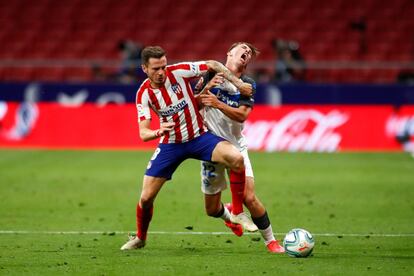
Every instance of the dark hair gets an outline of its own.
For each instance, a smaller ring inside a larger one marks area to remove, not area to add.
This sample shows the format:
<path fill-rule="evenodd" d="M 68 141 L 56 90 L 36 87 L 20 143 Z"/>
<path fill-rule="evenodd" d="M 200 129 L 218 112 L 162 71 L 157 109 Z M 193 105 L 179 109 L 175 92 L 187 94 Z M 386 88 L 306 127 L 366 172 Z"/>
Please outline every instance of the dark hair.
<path fill-rule="evenodd" d="M 156 58 L 158 59 L 166 55 L 166 53 L 164 49 L 159 46 L 147 46 L 142 50 L 141 55 L 142 64 L 148 64 L 150 58 Z"/>
<path fill-rule="evenodd" d="M 228 50 L 229 53 L 232 49 L 241 44 L 245 44 L 246 45 L 250 48 L 252 52 L 252 56 L 255 57 L 260 54 L 260 51 L 255 46 L 250 43 L 246 42 L 237 42 L 233 44 L 232 44 Z"/>

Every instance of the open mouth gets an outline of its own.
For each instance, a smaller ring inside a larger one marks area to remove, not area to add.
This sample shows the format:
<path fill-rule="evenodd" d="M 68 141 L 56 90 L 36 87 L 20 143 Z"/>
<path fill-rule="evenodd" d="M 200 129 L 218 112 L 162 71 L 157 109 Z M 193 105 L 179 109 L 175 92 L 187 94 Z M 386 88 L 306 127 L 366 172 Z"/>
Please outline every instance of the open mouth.
<path fill-rule="evenodd" d="M 244 61 L 246 61 L 247 55 L 245 53 L 241 55 L 241 59 Z"/>

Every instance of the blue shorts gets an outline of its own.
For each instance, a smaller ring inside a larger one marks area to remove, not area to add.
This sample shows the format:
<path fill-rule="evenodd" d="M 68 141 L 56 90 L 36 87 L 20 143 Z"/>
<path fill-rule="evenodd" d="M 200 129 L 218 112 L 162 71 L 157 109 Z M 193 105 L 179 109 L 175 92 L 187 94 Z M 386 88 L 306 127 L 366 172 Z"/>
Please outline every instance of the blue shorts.
<path fill-rule="evenodd" d="M 145 176 L 162 177 L 167 179 L 171 179 L 172 175 L 179 165 L 185 160 L 191 158 L 206 161 L 211 161 L 213 151 L 218 143 L 226 140 L 208 132 L 188 142 L 176 144 L 159 144 L 148 164 Z"/>

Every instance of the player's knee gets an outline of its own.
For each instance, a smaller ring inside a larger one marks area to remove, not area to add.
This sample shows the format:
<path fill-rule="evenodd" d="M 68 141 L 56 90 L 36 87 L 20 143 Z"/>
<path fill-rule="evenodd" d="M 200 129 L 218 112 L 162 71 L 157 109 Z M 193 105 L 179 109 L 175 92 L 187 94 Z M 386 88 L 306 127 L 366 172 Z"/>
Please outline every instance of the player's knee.
<path fill-rule="evenodd" d="M 154 205 L 153 204 L 154 199 L 150 197 L 148 197 L 144 195 L 142 195 L 140 199 L 140 206 L 144 209 L 150 208 Z"/>
<path fill-rule="evenodd" d="M 234 155 L 232 159 L 231 165 L 231 169 L 237 172 L 241 172 L 245 169 L 244 164 L 244 160 L 243 156 L 239 153 L 239 154 Z"/>

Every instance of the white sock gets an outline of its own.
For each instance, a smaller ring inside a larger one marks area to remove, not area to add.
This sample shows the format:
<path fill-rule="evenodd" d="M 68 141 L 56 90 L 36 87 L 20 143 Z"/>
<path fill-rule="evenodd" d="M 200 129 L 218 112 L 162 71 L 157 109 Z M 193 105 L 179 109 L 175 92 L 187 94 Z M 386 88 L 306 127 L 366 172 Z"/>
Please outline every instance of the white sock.
<path fill-rule="evenodd" d="M 259 229 L 259 231 L 264 239 L 265 244 L 268 245 L 271 241 L 275 240 L 274 234 L 273 233 L 272 226 L 270 225 L 265 229 Z"/>
<path fill-rule="evenodd" d="M 224 206 L 223 205 L 224 210 L 223 215 L 220 217 L 225 221 L 229 221 L 230 219 L 230 213 L 228 209 Z"/>

